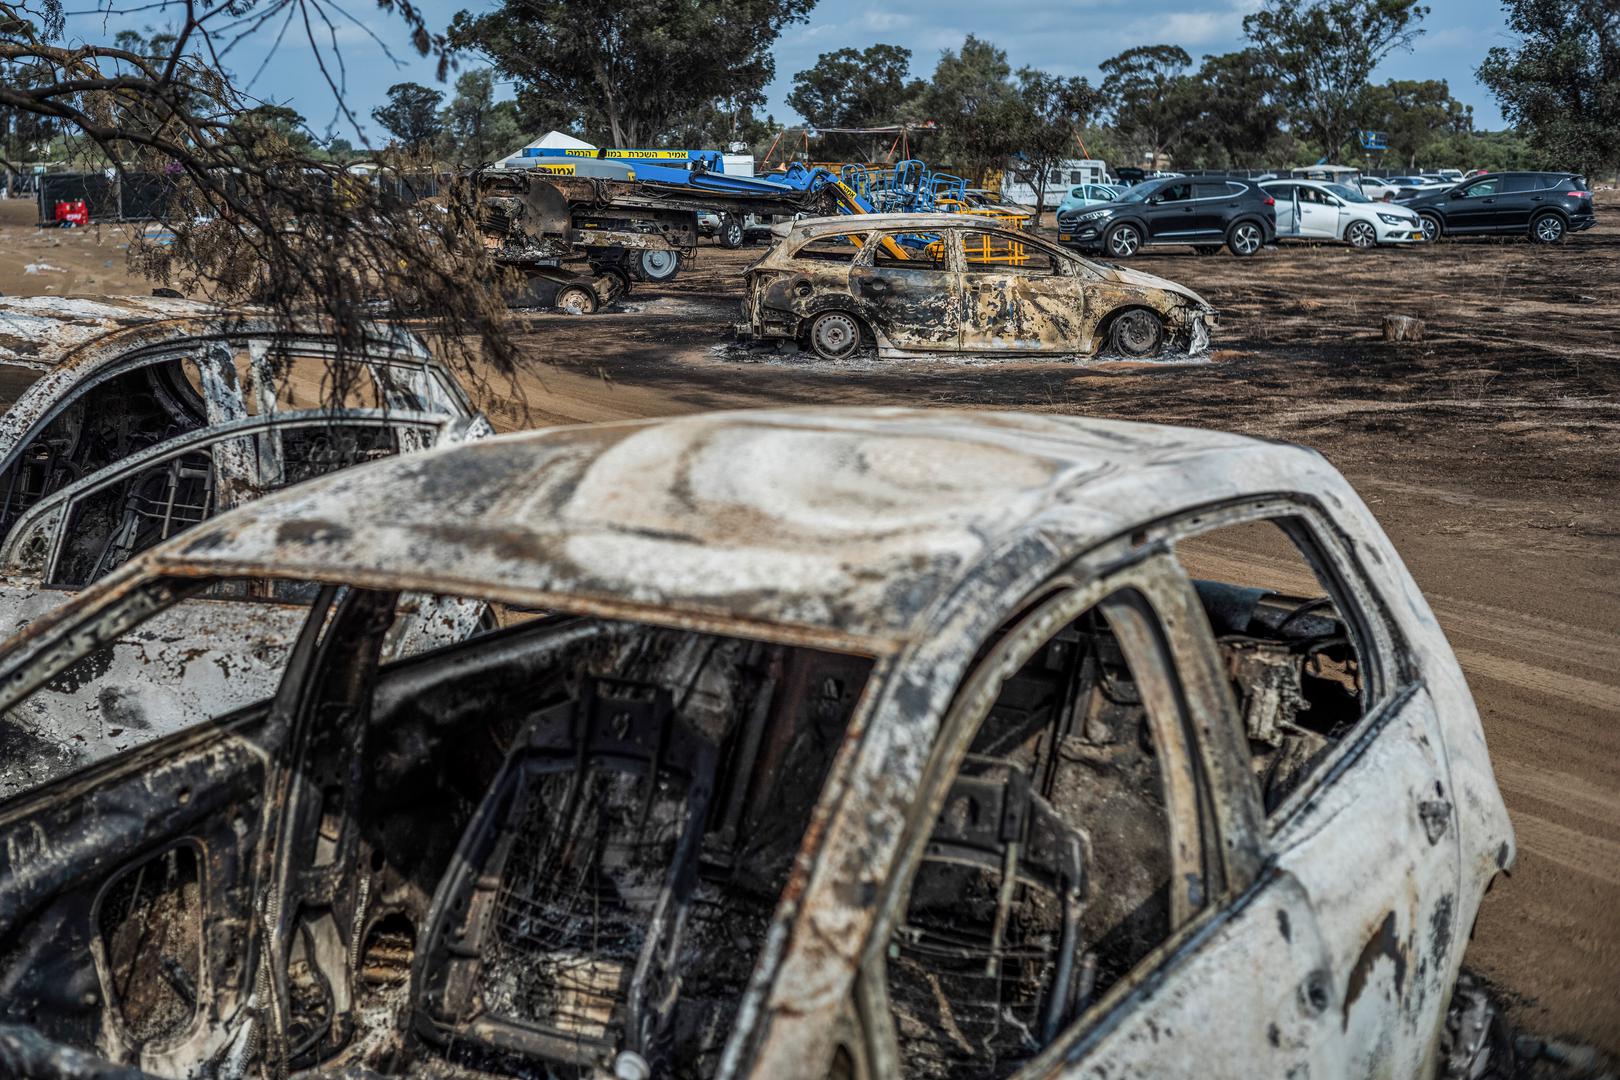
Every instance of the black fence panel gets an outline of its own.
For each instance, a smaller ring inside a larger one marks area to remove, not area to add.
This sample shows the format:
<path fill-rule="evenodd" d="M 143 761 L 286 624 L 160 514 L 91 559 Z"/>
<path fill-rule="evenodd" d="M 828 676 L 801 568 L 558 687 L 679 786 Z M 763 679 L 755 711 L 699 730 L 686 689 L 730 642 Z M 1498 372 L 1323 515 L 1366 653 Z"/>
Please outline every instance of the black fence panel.
<path fill-rule="evenodd" d="M 102 173 L 54 173 L 40 176 L 38 202 L 41 224 L 50 224 L 55 222 L 55 205 L 60 202 L 85 201 L 92 220 L 120 220 L 119 215 L 117 183 Z"/>

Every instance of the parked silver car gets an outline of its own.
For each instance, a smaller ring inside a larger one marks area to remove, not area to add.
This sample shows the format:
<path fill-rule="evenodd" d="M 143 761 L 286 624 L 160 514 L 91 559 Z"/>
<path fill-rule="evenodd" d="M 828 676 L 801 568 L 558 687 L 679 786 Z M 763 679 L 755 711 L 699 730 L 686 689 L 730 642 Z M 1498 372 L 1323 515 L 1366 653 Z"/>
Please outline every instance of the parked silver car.
<path fill-rule="evenodd" d="M 318 594 L 271 696 L 0 804 L 0 1014 L 0 1060 L 30 1062 L 24 1078 L 90 1075 L 113 1061 L 158 1077 L 754 1077 L 1431 1076 L 1465 942 L 1484 887 L 1513 860 L 1513 839 L 1466 683 L 1433 615 L 1374 519 L 1341 476 L 1312 451 L 1210 432 L 1020 413 L 829 409 L 720 414 L 523 433 L 348 469 L 238 508 L 139 556 L 2 647 L 0 709 L 11 709 L 127 641 L 146 641 L 157 664 L 173 646 L 146 628 L 184 599 L 241 579 L 305 583 Z M 501 608 L 505 627 L 404 661 L 379 659 L 405 593 L 459 596 Z M 1280 544 L 1258 559 L 1222 539 L 1258 527 Z M 1292 558 L 1295 586 L 1255 576 Z"/>

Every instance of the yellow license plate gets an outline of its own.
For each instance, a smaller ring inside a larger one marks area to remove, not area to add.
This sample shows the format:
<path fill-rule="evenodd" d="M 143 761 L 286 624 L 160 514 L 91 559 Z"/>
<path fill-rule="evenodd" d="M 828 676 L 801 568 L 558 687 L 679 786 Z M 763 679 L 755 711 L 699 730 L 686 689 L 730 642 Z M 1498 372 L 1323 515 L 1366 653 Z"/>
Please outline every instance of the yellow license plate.
<path fill-rule="evenodd" d="M 1064 241 L 1072 239 L 1072 234 L 1060 234 L 1059 239 Z"/>

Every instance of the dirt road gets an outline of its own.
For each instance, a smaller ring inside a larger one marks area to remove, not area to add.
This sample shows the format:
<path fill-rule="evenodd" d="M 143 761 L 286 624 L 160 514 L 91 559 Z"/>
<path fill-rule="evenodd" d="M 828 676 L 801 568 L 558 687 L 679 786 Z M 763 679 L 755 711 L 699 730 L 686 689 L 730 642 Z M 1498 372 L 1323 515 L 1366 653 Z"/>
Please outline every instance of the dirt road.
<path fill-rule="evenodd" d="M 585 318 L 525 317 L 522 341 L 536 365 L 519 379 L 519 401 L 500 388 L 481 402 L 502 428 L 787 403 L 884 403 L 1054 411 L 1225 428 L 1315 446 L 1351 478 L 1388 530 L 1451 637 L 1479 702 L 1500 781 L 1519 835 L 1519 865 L 1486 899 L 1467 962 L 1514 997 L 1519 1020 L 1537 1032 L 1578 1037 L 1620 1053 L 1620 200 L 1610 193 L 1598 203 L 1604 225 L 1553 250 L 1493 240 L 1442 243 L 1435 248 L 1364 253 L 1329 247 L 1286 247 L 1246 260 L 1171 250 L 1137 259 L 1137 265 L 1197 289 L 1222 312 L 1209 363 L 1174 365 L 857 361 L 834 367 L 799 358 L 756 359 L 724 345 L 738 308 L 741 268 L 759 253 L 703 247 L 696 263 L 665 288 L 639 287 L 622 310 Z M 87 232 L 58 248 L 33 229 L 0 224 L 0 264 L 21 253 L 78 274 L 74 291 L 99 291 L 116 276 Z M 1378 328 L 1386 312 L 1425 318 L 1429 339 L 1421 345 L 1385 345 Z M 0 278 L 0 292 L 59 283 L 38 272 Z"/>

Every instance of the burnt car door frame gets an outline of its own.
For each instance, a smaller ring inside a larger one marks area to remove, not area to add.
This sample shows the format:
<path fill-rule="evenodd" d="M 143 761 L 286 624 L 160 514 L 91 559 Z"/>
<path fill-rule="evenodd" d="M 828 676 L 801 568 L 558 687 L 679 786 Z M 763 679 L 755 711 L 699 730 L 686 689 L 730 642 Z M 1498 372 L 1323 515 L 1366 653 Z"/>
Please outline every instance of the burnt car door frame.
<path fill-rule="evenodd" d="M 1245 964 L 1294 976 L 1276 981 L 1268 1000 L 1247 1003 L 1261 1041 L 1271 1023 L 1319 1067 L 1331 1060 L 1332 1036 L 1316 1034 L 1311 1016 L 1297 1018 L 1296 997 L 1324 980 L 1323 952 L 1314 916 L 1301 891 L 1274 883 L 1267 872 L 1261 810 L 1249 778 L 1247 749 L 1214 640 L 1198 630 L 1203 614 L 1190 580 L 1163 547 L 1149 546 L 1137 562 L 1051 595 L 1014 626 L 977 666 L 948 712 L 908 822 L 906 838 L 892 870 L 855 991 L 873 1076 L 901 1076 L 906 1071 L 895 1041 L 885 970 L 890 936 L 906 904 L 908 888 L 970 743 L 1005 682 L 1058 632 L 1089 609 L 1101 609 L 1118 638 L 1147 709 L 1164 784 L 1171 854 L 1169 935 L 1103 996 L 1065 1017 L 1051 1042 L 1016 1072 L 1020 1076 L 1047 1075 L 1079 1062 L 1141 1061 L 1140 1044 L 1126 1057 L 1117 1049 L 1136 1040 L 1117 1037 L 1156 1018 L 1166 1031 L 1184 1029 L 1180 1017 L 1135 1007 L 1192 965 L 1215 969 L 1241 955 Z M 1289 938 L 1278 937 L 1278 920 L 1290 926 Z"/>
<path fill-rule="evenodd" d="M 949 230 L 954 236 L 960 262 L 961 319 L 958 338 L 961 349 L 1021 353 L 1070 353 L 1083 351 L 1084 342 L 1062 338 L 1057 333 L 1065 325 L 1078 329 L 1086 325 L 1085 310 L 1088 300 L 1083 264 L 1072 253 L 1064 252 L 1032 237 L 987 223 Z M 1017 265 L 980 265 L 969 262 L 964 241 L 967 233 L 987 234 L 1010 248 L 1017 244 L 1033 249 L 1052 261 L 1051 272 L 1032 275 Z M 973 316 L 976 312 L 986 316 L 983 326 L 976 329 Z M 1044 324 L 1048 329 L 1045 341 L 1039 334 Z M 1034 329 L 1034 335 L 1018 331 Z"/>
<path fill-rule="evenodd" d="M 849 267 L 849 290 L 875 334 L 897 352 L 928 351 L 958 351 L 961 346 L 961 302 L 962 288 L 955 230 L 947 228 L 936 229 L 943 247 L 937 265 L 904 266 L 898 263 L 880 266 L 874 261 L 902 237 L 915 234 L 904 229 L 878 226 L 871 229 L 871 237 Z"/>
<path fill-rule="evenodd" d="M 1269 521 L 1285 530 L 1348 626 L 1363 678 L 1363 715 L 1268 818 L 1268 850 L 1276 872 L 1301 888 L 1321 922 L 1331 980 L 1309 1003 L 1330 1019 L 1342 1042 L 1337 1059 L 1348 1075 L 1428 1075 L 1434 1071 L 1436 1048 L 1428 1038 L 1446 1009 L 1461 948 L 1452 944 L 1463 927 L 1456 907 L 1462 873 L 1460 831 L 1443 720 L 1392 609 L 1396 598 L 1384 594 L 1362 560 L 1382 561 L 1383 553 L 1356 542 L 1312 499 L 1277 497 L 1244 500 L 1210 509 L 1185 522 L 1183 537 L 1234 524 Z M 1356 847 L 1377 837 L 1370 850 Z"/>

